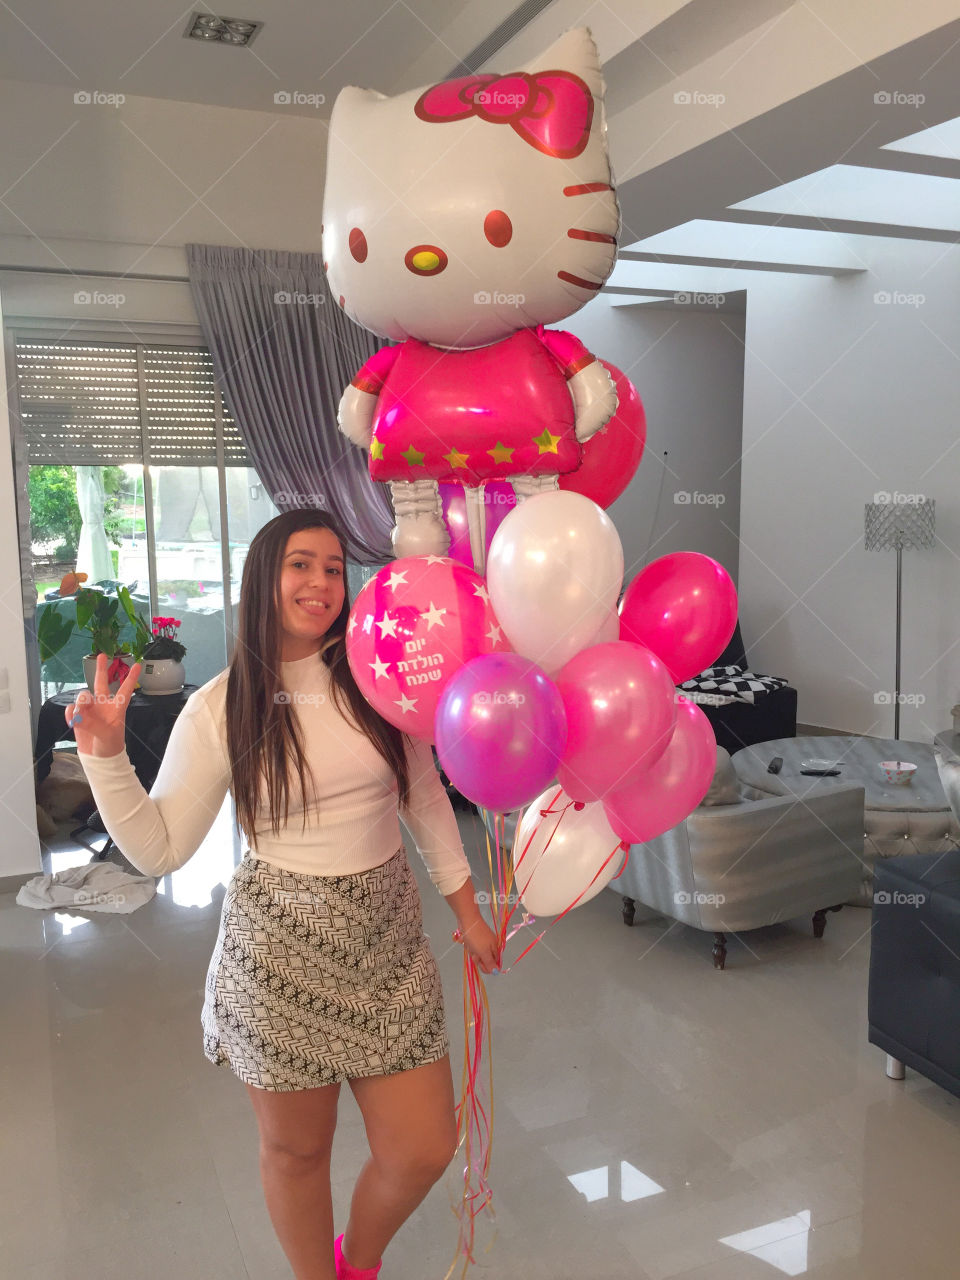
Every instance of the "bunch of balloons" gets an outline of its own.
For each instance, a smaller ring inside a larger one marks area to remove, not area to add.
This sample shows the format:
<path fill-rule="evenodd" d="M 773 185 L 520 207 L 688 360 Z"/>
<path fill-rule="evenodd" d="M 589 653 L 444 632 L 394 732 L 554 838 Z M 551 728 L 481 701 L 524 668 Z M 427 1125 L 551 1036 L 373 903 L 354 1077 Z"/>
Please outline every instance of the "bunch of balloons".
<path fill-rule="evenodd" d="M 712 663 L 728 642 L 736 622 L 737 598 L 727 571 L 707 556 L 689 552 L 670 553 L 650 563 L 629 583 L 618 612 L 623 576 L 623 550 L 613 522 L 599 505 L 576 491 L 536 494 L 508 510 L 492 537 L 485 580 L 454 557 L 407 557 L 384 567 L 356 598 L 348 629 L 348 659 L 363 693 L 383 716 L 410 734 L 434 742 L 442 768 L 459 791 L 484 809 L 504 813 L 528 807 L 517 845 L 536 833 L 544 808 L 557 815 L 573 810 L 549 849 L 531 846 L 518 886 L 527 909 L 554 915 L 589 885 L 591 896 L 605 884 L 583 879 L 587 868 L 620 844 L 646 842 L 680 822 L 703 799 L 715 769 L 715 734 L 701 710 L 678 694 L 675 686 Z"/>

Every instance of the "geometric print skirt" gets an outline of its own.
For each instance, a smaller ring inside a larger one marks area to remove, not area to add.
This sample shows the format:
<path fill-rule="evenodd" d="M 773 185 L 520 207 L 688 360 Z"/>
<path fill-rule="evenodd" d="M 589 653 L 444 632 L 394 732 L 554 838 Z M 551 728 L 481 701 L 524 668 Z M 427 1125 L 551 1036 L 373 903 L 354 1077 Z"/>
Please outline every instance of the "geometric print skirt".
<path fill-rule="evenodd" d="M 247 853 L 233 873 L 224 896 L 218 937 L 206 977 L 202 1021 L 204 1055 L 215 1065 L 227 1063 L 241 1080 L 257 1087 L 278 1091 L 312 1088 L 358 1077 L 384 1075 L 434 1062 L 449 1052 L 440 974 L 423 927 L 419 891 L 403 845 L 386 863 L 361 873 L 338 876 L 317 876 L 287 871 Z"/>

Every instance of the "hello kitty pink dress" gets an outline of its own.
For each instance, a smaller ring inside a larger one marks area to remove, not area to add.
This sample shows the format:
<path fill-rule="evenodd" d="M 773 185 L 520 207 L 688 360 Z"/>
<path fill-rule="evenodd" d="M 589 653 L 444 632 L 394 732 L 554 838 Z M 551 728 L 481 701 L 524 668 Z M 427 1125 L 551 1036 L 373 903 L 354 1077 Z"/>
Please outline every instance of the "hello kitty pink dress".
<path fill-rule="evenodd" d="M 515 474 L 561 474 L 578 468 L 582 449 L 575 435 L 574 407 L 566 382 L 595 358 L 573 334 L 539 328 L 523 329 L 497 343 L 469 351 L 444 351 L 415 340 L 381 350 L 362 367 L 352 385 L 377 396 L 370 450 L 370 475 L 375 479 L 416 481 L 425 477 L 470 485 Z"/>

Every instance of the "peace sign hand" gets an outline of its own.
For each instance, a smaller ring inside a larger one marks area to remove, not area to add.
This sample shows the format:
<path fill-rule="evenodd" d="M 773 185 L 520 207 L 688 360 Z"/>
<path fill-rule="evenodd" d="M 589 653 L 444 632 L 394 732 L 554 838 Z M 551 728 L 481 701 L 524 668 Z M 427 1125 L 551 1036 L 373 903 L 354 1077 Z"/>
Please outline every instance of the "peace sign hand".
<path fill-rule="evenodd" d="M 125 750 L 125 721 L 126 709 L 140 673 L 142 664 L 134 663 L 115 693 L 109 694 L 107 674 L 109 658 L 101 652 L 97 657 L 93 694 L 82 688 L 77 694 L 75 702 L 65 709 L 65 721 L 73 730 L 79 752 L 101 757 L 115 756 Z"/>

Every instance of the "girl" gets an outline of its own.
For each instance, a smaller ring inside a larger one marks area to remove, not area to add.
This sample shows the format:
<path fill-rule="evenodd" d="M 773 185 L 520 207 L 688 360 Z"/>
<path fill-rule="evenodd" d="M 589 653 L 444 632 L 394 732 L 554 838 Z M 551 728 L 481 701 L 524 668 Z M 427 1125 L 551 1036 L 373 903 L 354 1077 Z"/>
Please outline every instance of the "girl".
<path fill-rule="evenodd" d="M 386 1245 L 445 1170 L 456 1150 L 455 1104 L 441 985 L 434 955 L 423 931 L 420 896 L 399 835 L 398 804 L 434 883 L 454 911 L 464 945 L 487 974 L 499 963 L 497 938 L 481 916 L 454 815 L 434 766 L 430 745 L 406 739 L 363 700 L 346 661 L 345 542 L 326 512 L 301 509 L 276 516 L 252 540 L 244 568 L 237 643 L 229 668 L 190 696 L 175 725 L 150 795 L 139 784 L 124 749 L 124 714 L 140 670 L 136 663 L 113 697 L 107 694 L 106 656 L 98 656 L 94 695 L 83 689 L 66 713 L 100 813 L 117 846 L 140 872 L 161 877 L 181 866 L 196 852 L 230 789 L 249 847 L 227 886 L 202 1012 L 204 1054 L 215 1064 L 227 1063 L 246 1086 L 259 1124 L 261 1178 L 273 1225 L 298 1280 L 374 1280 Z M 356 1184 L 346 1231 L 334 1241 L 329 1164 L 341 1082 L 347 1080 L 360 1108 L 371 1152 Z"/>

